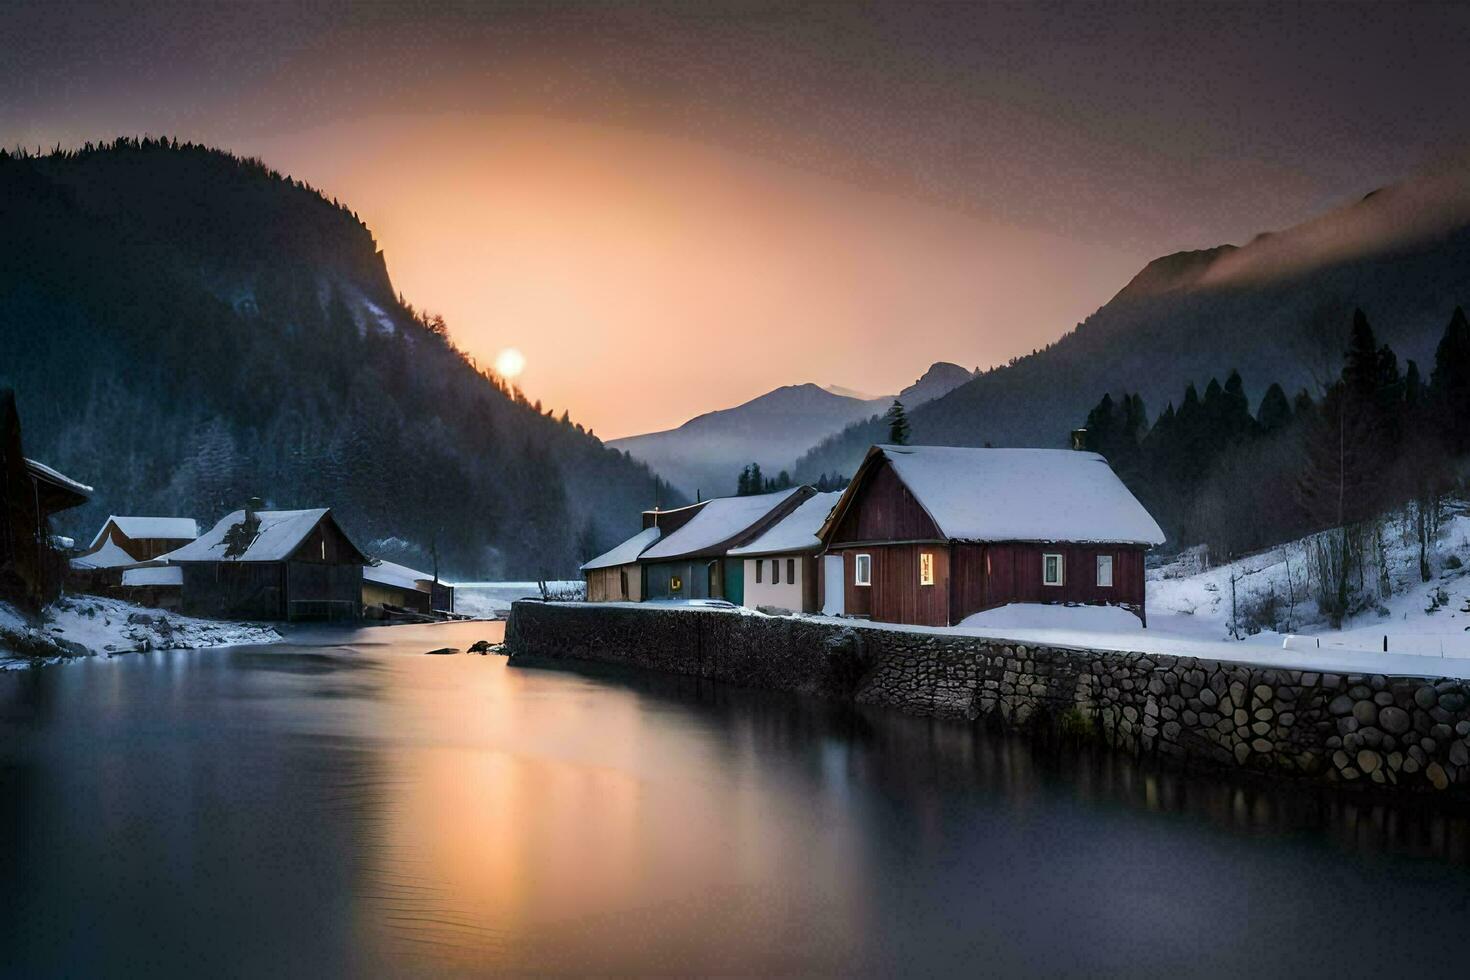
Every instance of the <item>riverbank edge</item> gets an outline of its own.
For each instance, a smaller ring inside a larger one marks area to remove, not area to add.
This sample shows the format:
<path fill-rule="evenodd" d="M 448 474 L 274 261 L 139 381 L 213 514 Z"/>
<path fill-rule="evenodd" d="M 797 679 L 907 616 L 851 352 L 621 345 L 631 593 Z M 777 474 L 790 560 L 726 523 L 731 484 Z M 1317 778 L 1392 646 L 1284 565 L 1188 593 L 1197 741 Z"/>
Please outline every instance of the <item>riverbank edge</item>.
<path fill-rule="evenodd" d="M 993 639 L 789 617 L 753 615 L 736 610 L 518 601 L 511 606 L 504 643 L 513 663 L 517 656 L 623 664 L 750 687 L 893 708 L 912 714 L 965 721 L 1021 732 L 1095 738 L 1120 751 L 1177 762 L 1354 785 L 1448 793 L 1470 799 L 1470 684 L 1454 679 L 1334 673 L 1229 663 L 1192 657 L 1033 645 Z"/>

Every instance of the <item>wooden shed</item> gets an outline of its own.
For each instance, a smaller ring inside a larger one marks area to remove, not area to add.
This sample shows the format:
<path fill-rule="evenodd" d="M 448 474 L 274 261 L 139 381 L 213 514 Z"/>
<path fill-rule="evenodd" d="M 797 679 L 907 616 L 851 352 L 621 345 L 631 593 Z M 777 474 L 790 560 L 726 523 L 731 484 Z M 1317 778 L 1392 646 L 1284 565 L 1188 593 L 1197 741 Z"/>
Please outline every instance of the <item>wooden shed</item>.
<path fill-rule="evenodd" d="M 84 504 L 93 489 L 65 476 L 48 466 L 23 456 L 20 423 L 13 390 L 0 388 L 0 596 L 35 610 L 56 598 L 62 588 L 66 567 L 64 557 L 53 548 L 50 518 L 55 513 Z"/>
<path fill-rule="evenodd" d="M 453 611 L 453 587 L 438 581 L 434 575 L 382 559 L 364 566 L 362 602 L 365 608 L 395 606 L 425 615 L 437 612 L 449 613 Z"/>
<path fill-rule="evenodd" d="M 743 558 L 729 556 L 728 551 L 755 538 L 789 514 L 816 491 L 804 486 L 773 493 L 711 499 L 681 510 L 693 510 L 693 515 L 672 531 L 664 524 L 662 537 L 639 556 L 645 599 L 685 599 L 722 598 L 739 605 L 744 599 Z"/>
<path fill-rule="evenodd" d="M 644 593 L 642 571 L 637 559 L 649 547 L 659 540 L 663 530 L 657 526 L 648 526 L 607 552 L 592 559 L 581 566 L 586 583 L 586 601 L 593 602 L 628 601 L 641 601 Z"/>
<path fill-rule="evenodd" d="M 106 521 L 81 557 L 97 553 L 109 543 L 132 557 L 135 562 L 148 561 L 175 550 L 200 536 L 196 519 L 183 517 L 156 517 L 111 515 Z"/>
<path fill-rule="evenodd" d="M 363 594 L 363 566 L 368 560 L 338 525 L 329 509 L 270 511 L 247 508 L 228 515 L 198 539 L 160 558 L 182 568 L 182 611 L 190 615 L 249 620 L 337 620 L 361 618 Z"/>
<path fill-rule="evenodd" d="M 1165 539 L 1161 529 L 1099 454 L 1064 450 L 875 446 L 870 450 L 820 533 L 825 547 L 820 571 L 823 611 L 897 623 L 938 626 L 957 624 L 974 613 L 1012 603 L 1110 604 L 1128 608 L 1145 621 L 1144 554 Z"/>

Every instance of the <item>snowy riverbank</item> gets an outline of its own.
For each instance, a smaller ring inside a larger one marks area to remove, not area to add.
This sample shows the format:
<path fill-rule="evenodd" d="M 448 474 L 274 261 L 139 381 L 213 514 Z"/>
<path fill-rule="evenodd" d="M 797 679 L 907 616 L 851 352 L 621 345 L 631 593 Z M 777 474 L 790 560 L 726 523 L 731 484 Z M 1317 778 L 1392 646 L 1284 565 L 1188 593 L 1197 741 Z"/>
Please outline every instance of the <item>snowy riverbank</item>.
<path fill-rule="evenodd" d="M 109 655 L 159 649 L 188 649 L 270 643 L 281 639 L 279 631 L 269 626 L 198 619 L 131 604 L 120 600 L 93 596 L 66 596 L 46 609 L 43 623 L 30 622 L 13 608 L 0 602 L 0 671 L 58 662 L 76 656 Z"/>

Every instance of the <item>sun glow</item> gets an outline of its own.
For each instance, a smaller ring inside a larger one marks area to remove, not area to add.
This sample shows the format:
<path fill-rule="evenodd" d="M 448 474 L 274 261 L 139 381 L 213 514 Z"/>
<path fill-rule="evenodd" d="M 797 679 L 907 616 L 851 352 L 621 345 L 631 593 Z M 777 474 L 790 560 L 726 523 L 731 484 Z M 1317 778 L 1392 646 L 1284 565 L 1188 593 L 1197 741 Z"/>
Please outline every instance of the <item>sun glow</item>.
<path fill-rule="evenodd" d="M 521 374 L 525 367 L 525 357 L 519 350 L 513 347 L 501 349 L 495 360 L 495 372 L 505 379 L 513 379 Z"/>

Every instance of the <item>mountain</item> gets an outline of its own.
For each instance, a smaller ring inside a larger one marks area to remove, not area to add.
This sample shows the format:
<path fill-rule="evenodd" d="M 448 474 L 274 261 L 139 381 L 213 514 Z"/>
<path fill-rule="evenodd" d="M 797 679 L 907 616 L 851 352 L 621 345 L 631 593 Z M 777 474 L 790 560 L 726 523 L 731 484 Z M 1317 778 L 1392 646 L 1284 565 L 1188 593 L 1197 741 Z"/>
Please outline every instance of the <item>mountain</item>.
<path fill-rule="evenodd" d="M 768 477 L 790 467 L 798 455 L 818 441 L 859 419 L 869 418 L 885 408 L 888 400 L 871 401 L 835 394 L 813 383 L 783 386 L 735 407 L 706 413 L 690 420 L 674 429 L 612 440 L 607 445 L 640 460 L 688 494 L 708 497 L 733 494 L 740 469 L 751 462 L 758 462 Z"/>
<path fill-rule="evenodd" d="M 765 475 L 773 477 L 791 467 L 796 458 L 813 444 L 852 423 L 885 413 L 895 396 L 868 396 L 846 388 L 808 383 L 781 387 L 735 407 L 706 413 L 670 430 L 612 440 L 607 444 L 642 461 L 688 494 L 719 495 L 733 493 L 740 468 L 757 461 Z M 970 379 L 972 373 L 953 363 L 937 362 L 899 395 L 908 408 L 932 400 Z"/>
<path fill-rule="evenodd" d="M 655 477 L 646 467 L 607 447 L 563 415 L 559 420 L 478 367 L 453 346 L 442 319 L 416 311 L 395 294 L 382 252 L 355 213 L 298 181 L 217 150 L 167 140 L 125 140 L 40 156 L 0 152 L 0 384 L 16 387 L 29 452 L 98 489 L 90 504 L 62 515 L 57 530 L 87 540 L 108 514 L 189 515 L 207 524 L 257 494 L 274 508 L 329 506 L 367 552 L 427 569 L 435 552 L 447 576 L 526 576 L 570 573 L 579 561 L 637 530 L 639 511 L 656 498 Z"/>
<path fill-rule="evenodd" d="M 1152 261 L 1092 316 L 1043 350 L 988 371 L 909 413 L 913 442 L 948 445 L 1063 446 L 1104 392 L 1139 392 L 1153 416 L 1193 381 L 1199 386 L 1239 369 L 1253 405 L 1273 381 L 1292 393 L 1338 374 L 1354 308 L 1363 308 L 1380 340 L 1428 373 L 1435 345 L 1456 305 L 1470 304 L 1470 176 L 1456 172 L 1416 179 L 1373 192 L 1361 200 L 1284 231 L 1257 236 L 1251 243 L 1168 255 Z M 851 472 L 868 445 L 886 437 L 881 423 L 861 422 L 817 445 L 797 463 L 798 480 L 831 471 Z"/>
<path fill-rule="evenodd" d="M 896 398 L 904 404 L 906 411 L 939 398 L 972 379 L 973 373 L 967 369 L 950 362 L 936 362 L 913 384 L 903 389 Z"/>

